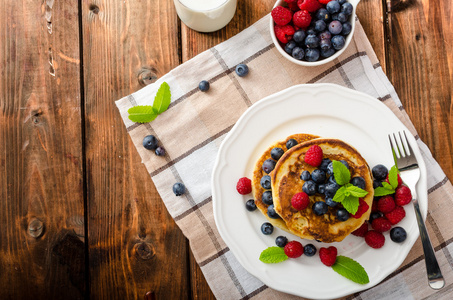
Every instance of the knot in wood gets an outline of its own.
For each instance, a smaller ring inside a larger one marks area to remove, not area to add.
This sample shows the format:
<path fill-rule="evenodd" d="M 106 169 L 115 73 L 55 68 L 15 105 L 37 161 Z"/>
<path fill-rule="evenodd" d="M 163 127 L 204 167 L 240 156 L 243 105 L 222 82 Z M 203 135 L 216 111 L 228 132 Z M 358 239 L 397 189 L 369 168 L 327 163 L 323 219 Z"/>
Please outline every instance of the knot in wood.
<path fill-rule="evenodd" d="M 156 70 L 153 68 L 142 68 L 139 73 L 138 76 L 138 80 L 140 84 L 140 85 L 145 86 L 155 82 L 156 81 L 158 77 L 157 78 Z"/>
<path fill-rule="evenodd" d="M 31 237 L 36 238 L 38 238 L 43 235 L 44 227 L 43 222 L 36 218 L 33 218 L 30 222 L 28 228 L 28 233 Z"/>
<path fill-rule="evenodd" d="M 156 296 L 154 292 L 153 291 L 149 291 L 145 294 L 144 299 L 145 300 L 156 300 Z"/>
<path fill-rule="evenodd" d="M 134 247 L 135 252 L 137 256 L 143 260 L 148 260 L 155 256 L 155 252 L 154 248 L 150 243 L 142 242 L 141 243 L 137 243 Z"/>
<path fill-rule="evenodd" d="M 97 14 L 98 14 L 100 10 L 98 6 L 95 4 L 90 4 L 89 9 L 92 13 Z"/>

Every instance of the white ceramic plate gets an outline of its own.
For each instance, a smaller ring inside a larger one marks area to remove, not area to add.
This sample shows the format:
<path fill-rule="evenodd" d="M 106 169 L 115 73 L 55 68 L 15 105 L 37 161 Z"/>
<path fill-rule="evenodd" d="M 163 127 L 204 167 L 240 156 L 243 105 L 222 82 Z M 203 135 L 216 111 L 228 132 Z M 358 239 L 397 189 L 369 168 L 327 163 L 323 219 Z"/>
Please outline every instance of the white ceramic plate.
<path fill-rule="evenodd" d="M 219 150 L 212 177 L 212 189 L 215 220 L 220 234 L 232 252 L 245 269 L 273 289 L 307 298 L 326 299 L 339 297 L 367 289 L 377 284 L 399 267 L 412 247 L 419 234 L 412 204 L 405 206 L 406 216 L 399 225 L 406 229 L 408 236 L 405 242 L 398 244 L 391 241 L 389 232 L 385 232 L 386 244 L 380 249 L 371 249 L 362 238 L 350 235 L 340 243 L 326 244 L 300 239 L 277 228 L 268 236 L 262 234 L 260 228 L 265 219 L 259 211 L 250 212 L 245 209 L 245 202 L 253 195 L 241 196 L 235 188 L 238 179 L 245 176 L 251 178 L 254 164 L 263 151 L 274 142 L 295 133 L 309 133 L 325 137 L 331 137 L 343 140 L 355 147 L 364 157 L 371 167 L 380 163 L 390 167 L 394 164 L 387 137 L 388 133 L 407 129 L 385 105 L 371 96 L 333 84 L 312 84 L 294 86 L 260 100 L 244 113 L 226 137 Z M 302 244 L 313 243 L 317 248 L 330 245 L 337 246 L 338 254 L 350 257 L 362 264 L 369 276 L 370 282 L 365 285 L 357 284 L 341 276 L 321 263 L 317 254 L 313 257 L 304 256 L 276 264 L 264 264 L 259 259 L 260 253 L 269 246 L 275 246 L 275 238 L 279 235 L 285 235 L 291 240 L 300 240 Z M 421 178 L 417 188 L 422 214 L 426 218 L 427 208 L 426 168 L 414 138 L 409 134 L 409 142 L 414 149 L 421 169 Z"/>

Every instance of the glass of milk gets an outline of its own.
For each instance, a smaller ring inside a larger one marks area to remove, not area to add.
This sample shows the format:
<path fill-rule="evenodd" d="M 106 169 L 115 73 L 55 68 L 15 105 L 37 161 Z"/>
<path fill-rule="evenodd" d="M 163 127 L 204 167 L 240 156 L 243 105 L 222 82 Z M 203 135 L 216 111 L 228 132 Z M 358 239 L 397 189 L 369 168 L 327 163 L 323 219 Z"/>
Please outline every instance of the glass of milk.
<path fill-rule="evenodd" d="M 219 30 L 228 24 L 234 16 L 236 10 L 237 0 L 174 0 L 177 13 L 183 23 L 194 30 L 201 32 L 211 32 Z"/>

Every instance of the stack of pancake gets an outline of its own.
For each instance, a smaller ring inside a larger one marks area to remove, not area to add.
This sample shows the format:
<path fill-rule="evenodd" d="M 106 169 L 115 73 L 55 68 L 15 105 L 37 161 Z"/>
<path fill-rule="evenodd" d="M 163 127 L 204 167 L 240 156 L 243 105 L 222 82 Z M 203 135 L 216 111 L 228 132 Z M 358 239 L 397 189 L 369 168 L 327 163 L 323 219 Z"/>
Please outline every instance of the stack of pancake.
<path fill-rule="evenodd" d="M 302 238 L 316 240 L 328 243 L 340 241 L 363 224 L 369 217 L 372 205 L 374 192 L 371 172 L 367 163 L 357 150 L 350 145 L 338 139 L 324 138 L 309 134 L 295 134 L 273 144 L 262 154 L 256 163 L 252 180 L 252 189 L 256 205 L 263 214 L 273 225 Z M 351 217 L 345 221 L 339 221 L 336 217 L 336 211 L 343 206 L 339 204 L 335 207 L 329 207 L 327 213 L 319 216 L 312 211 L 312 205 L 317 201 L 325 201 L 325 195 L 318 193 L 310 197 L 310 204 L 306 209 L 299 211 L 293 208 L 291 204 L 291 199 L 294 194 L 301 192 L 304 181 L 300 176 L 305 169 L 311 173 L 316 168 L 304 162 L 304 157 L 308 148 L 316 143 L 323 151 L 323 157 L 332 160 L 343 160 L 348 163 L 351 177 L 359 176 L 365 179 L 365 189 L 368 193 L 363 199 L 368 205 L 370 209 L 358 219 Z M 269 217 L 268 212 L 269 206 L 262 201 L 262 195 L 266 191 L 260 184 L 261 178 L 266 175 L 270 175 L 273 203 L 273 207 L 278 216 Z M 284 153 L 277 161 L 274 170 L 267 174 L 263 171 L 262 165 L 264 161 L 271 158 L 271 151 L 274 147 L 284 149 Z M 289 139 L 295 139 L 298 144 L 287 150 L 286 144 Z"/>

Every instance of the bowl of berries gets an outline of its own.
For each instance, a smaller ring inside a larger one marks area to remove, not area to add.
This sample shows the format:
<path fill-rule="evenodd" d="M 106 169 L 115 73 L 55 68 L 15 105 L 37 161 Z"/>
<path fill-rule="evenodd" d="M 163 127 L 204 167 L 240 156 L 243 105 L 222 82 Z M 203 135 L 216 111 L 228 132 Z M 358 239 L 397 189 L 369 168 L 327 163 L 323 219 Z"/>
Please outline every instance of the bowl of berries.
<path fill-rule="evenodd" d="M 324 64 L 333 60 L 342 54 L 349 44 L 352 38 L 355 27 L 355 23 L 356 7 L 360 0 L 277 0 L 272 10 L 270 22 L 270 31 L 273 42 L 280 53 L 289 60 L 299 65 L 306 66 L 317 66 Z"/>

